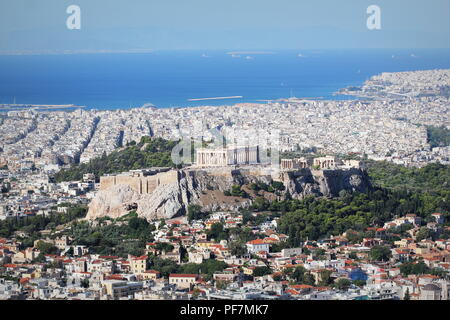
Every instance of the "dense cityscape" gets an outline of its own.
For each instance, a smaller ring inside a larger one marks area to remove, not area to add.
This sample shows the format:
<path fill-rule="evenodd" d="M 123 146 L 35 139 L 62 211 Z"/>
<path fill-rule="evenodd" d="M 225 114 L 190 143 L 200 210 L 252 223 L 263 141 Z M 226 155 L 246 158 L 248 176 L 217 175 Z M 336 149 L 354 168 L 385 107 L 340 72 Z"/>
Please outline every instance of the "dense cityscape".
<path fill-rule="evenodd" d="M 292 97 L 264 103 L 244 103 L 233 105 L 159 109 L 152 106 L 123 110 L 105 110 L 45 111 L 29 108 L 10 110 L 0 115 L 0 299 L 149 300 L 450 300 L 450 241 L 449 202 L 450 128 L 449 107 L 450 69 L 380 74 L 371 78 L 361 88 L 351 87 L 341 90 L 338 94 L 352 96 L 344 100 L 317 100 Z M 192 138 L 201 141 L 190 162 L 176 164 L 170 156 L 178 141 Z M 276 144 L 280 157 L 276 163 L 262 162 L 258 153 L 275 151 L 272 137 L 275 130 L 278 134 Z M 226 137 L 226 146 L 217 141 L 216 132 Z"/>

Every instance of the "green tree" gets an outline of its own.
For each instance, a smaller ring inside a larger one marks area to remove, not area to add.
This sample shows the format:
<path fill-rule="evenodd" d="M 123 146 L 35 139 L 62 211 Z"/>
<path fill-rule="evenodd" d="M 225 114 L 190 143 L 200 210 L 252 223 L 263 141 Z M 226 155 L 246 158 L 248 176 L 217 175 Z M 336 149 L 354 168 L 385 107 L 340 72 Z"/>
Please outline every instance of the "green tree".
<path fill-rule="evenodd" d="M 174 246 L 172 244 L 164 242 L 158 242 L 155 247 L 156 250 L 163 252 L 172 252 L 174 250 Z"/>
<path fill-rule="evenodd" d="M 193 220 L 202 220 L 206 218 L 209 214 L 209 212 L 204 212 L 203 213 L 202 208 L 200 205 L 196 205 L 192 204 L 188 206 L 188 213 L 187 218 L 188 216 L 188 221 L 190 222 Z"/>
<path fill-rule="evenodd" d="M 159 271 L 163 277 L 167 277 L 172 273 L 178 273 L 179 269 L 179 265 L 174 261 L 167 259 L 162 259 L 158 257 L 150 257 L 149 262 L 150 265 L 152 269 Z"/>
<path fill-rule="evenodd" d="M 90 284 L 90 283 L 89 279 L 83 279 L 80 284 L 81 286 L 81 287 L 85 288 L 89 288 Z"/>
<path fill-rule="evenodd" d="M 245 254 L 246 254 L 247 251 L 245 246 L 240 242 L 236 241 L 234 241 L 229 244 L 230 253 L 233 255 L 237 256 L 241 256 Z"/>
<path fill-rule="evenodd" d="M 272 187 L 276 190 L 281 191 L 285 190 L 285 187 L 283 183 L 278 181 L 272 181 Z"/>
<path fill-rule="evenodd" d="M 419 275 L 424 274 L 428 274 L 430 271 L 429 267 L 421 260 L 422 261 L 414 262 L 407 262 L 400 265 L 400 272 L 405 276 L 407 276 L 411 274 Z"/>
<path fill-rule="evenodd" d="M 253 271 L 253 276 L 258 277 L 271 274 L 274 272 L 268 267 L 266 266 L 262 266 L 260 267 L 256 267 Z"/>
<path fill-rule="evenodd" d="M 431 147 L 433 148 L 436 147 L 445 147 L 450 145 L 450 130 L 448 129 L 444 126 L 439 127 L 433 126 L 427 126 L 427 137 Z"/>
<path fill-rule="evenodd" d="M 315 283 L 315 279 L 313 275 L 309 272 L 304 275 L 303 284 L 304 282 L 304 284 L 313 286 Z"/>
<path fill-rule="evenodd" d="M 171 157 L 172 150 L 178 142 L 176 141 L 170 141 L 160 138 L 142 137 L 140 142 L 136 145 L 132 144 L 123 149 L 119 149 L 114 151 L 108 155 L 104 154 L 100 157 L 92 159 L 88 163 L 76 164 L 72 165 L 69 169 L 64 169 L 58 172 L 55 176 L 56 182 L 66 181 L 81 180 L 84 173 L 93 173 L 98 177 L 107 174 L 116 173 L 136 169 L 154 167 L 174 167 Z"/>
<path fill-rule="evenodd" d="M 220 290 L 225 290 L 227 287 L 229 283 L 228 281 L 221 280 L 217 280 L 215 283 L 216 288 Z"/>
<path fill-rule="evenodd" d="M 349 279 L 341 278 L 336 283 L 336 287 L 340 290 L 347 291 L 351 284 L 351 281 Z"/>
<path fill-rule="evenodd" d="M 430 229 L 426 228 L 427 227 L 424 227 L 420 228 L 416 235 L 416 241 L 418 242 L 425 239 L 427 239 L 432 236 L 431 235 Z"/>
<path fill-rule="evenodd" d="M 390 259 L 391 255 L 391 251 L 389 247 L 383 246 L 375 246 L 373 247 L 372 247 L 369 253 L 370 258 L 374 261 L 387 261 Z"/>
<path fill-rule="evenodd" d="M 326 286 L 330 285 L 333 281 L 331 277 L 332 272 L 329 270 L 323 270 L 319 272 L 320 278 L 319 285 Z"/>
<path fill-rule="evenodd" d="M 257 197 L 253 202 L 252 207 L 257 211 L 263 211 L 268 209 L 270 204 L 268 200 L 263 197 Z"/>
<path fill-rule="evenodd" d="M 302 266 L 298 266 L 290 273 L 289 277 L 293 279 L 294 279 L 295 282 L 299 284 L 303 284 L 305 281 L 305 275 L 307 272 L 307 270 Z"/>
<path fill-rule="evenodd" d="M 357 279 L 359 280 L 354 280 L 353 282 L 355 286 L 362 287 L 366 284 L 366 281 L 364 280 Z"/>
<path fill-rule="evenodd" d="M 212 223 L 210 230 L 207 231 L 207 238 L 210 239 L 214 239 L 217 241 L 223 240 L 227 240 L 228 238 L 228 234 L 224 231 L 224 227 L 222 223 L 214 223 L 213 225 Z"/>
<path fill-rule="evenodd" d="M 248 194 L 243 190 L 242 190 L 240 185 L 234 185 L 230 188 L 232 189 L 226 193 L 224 192 L 225 195 L 232 196 L 248 198 Z"/>
<path fill-rule="evenodd" d="M 43 254 L 53 254 L 57 253 L 58 250 L 57 247 L 50 243 L 49 243 L 42 241 L 38 241 L 36 245 L 36 248 Z"/>

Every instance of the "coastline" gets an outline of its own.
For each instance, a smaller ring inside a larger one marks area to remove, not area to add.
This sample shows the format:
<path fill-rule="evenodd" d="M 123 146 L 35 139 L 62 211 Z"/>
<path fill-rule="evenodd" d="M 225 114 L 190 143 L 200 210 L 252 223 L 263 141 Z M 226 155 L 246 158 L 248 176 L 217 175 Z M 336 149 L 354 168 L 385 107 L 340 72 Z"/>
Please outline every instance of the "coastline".
<path fill-rule="evenodd" d="M 69 104 L 85 106 L 84 110 L 127 110 L 149 104 L 161 109 L 212 106 L 225 106 L 237 103 L 265 103 L 294 98 L 320 100 L 353 100 L 362 98 L 342 94 L 345 88 L 362 86 L 370 77 L 386 72 L 398 72 L 450 68 L 450 50 L 420 50 L 404 49 L 400 50 L 338 50 L 324 51 L 292 50 L 267 54 L 254 54 L 253 59 L 247 60 L 244 56 L 234 57 L 227 51 L 202 51 L 155 52 L 148 54 L 119 53 L 115 54 L 77 54 L 13 56 L 0 56 L 0 104 L 11 105 L 16 96 L 17 104 L 38 105 L 62 105 Z M 210 97 L 237 97 L 232 100 L 214 99 Z"/>

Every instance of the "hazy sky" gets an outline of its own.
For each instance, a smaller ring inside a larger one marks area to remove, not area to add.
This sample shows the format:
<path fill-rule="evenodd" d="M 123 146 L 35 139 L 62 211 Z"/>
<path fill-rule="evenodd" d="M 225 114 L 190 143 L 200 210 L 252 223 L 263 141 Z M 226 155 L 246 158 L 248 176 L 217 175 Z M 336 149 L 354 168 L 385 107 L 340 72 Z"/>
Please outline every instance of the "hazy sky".
<path fill-rule="evenodd" d="M 348 48 L 450 48 L 450 0 L 444 0 L 277 0 L 69 0 L 0 0 L 0 50 L 77 50 L 176 49 L 199 49 L 256 50 Z M 366 24 L 367 17 L 366 8 L 373 3 L 381 8 L 381 30 L 368 30 Z M 81 30 L 68 30 L 66 26 L 68 5 L 74 5 L 81 7 Z"/>

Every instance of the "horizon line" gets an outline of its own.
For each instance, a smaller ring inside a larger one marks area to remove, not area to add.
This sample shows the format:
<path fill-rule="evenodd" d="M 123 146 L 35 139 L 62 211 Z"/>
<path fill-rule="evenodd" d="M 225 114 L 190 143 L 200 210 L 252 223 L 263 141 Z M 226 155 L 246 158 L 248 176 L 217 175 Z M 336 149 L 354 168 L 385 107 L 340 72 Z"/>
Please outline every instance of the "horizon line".
<path fill-rule="evenodd" d="M 325 51 L 338 50 L 359 51 L 382 50 L 450 50 L 450 47 L 432 47 L 428 48 L 424 47 L 403 47 L 395 48 L 397 47 L 381 48 L 378 47 L 374 48 L 284 48 L 274 49 L 248 50 L 216 49 L 210 49 L 206 48 L 202 49 L 116 49 L 78 49 L 68 50 L 64 49 L 32 50 L 25 49 L 23 50 L 0 50 L 0 56 L 32 55 L 62 55 L 85 54 L 150 54 L 160 52 L 200 52 L 204 51 L 217 52 L 222 52 L 228 55 L 235 54 L 255 54 L 253 55 L 276 54 L 279 52 L 292 51 L 313 51 L 318 50 Z"/>

